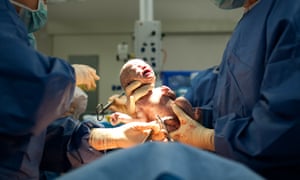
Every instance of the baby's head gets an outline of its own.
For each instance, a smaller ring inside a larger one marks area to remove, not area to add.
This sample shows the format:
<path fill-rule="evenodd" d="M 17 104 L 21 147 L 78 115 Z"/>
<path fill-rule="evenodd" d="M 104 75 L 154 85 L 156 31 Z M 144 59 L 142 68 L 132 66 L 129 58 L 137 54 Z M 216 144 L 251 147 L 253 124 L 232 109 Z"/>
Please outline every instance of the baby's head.
<path fill-rule="evenodd" d="M 139 81 L 143 83 L 141 84 L 155 84 L 156 77 L 154 72 L 151 66 L 144 61 L 140 59 L 132 59 L 130 60 L 124 64 L 120 71 L 120 80 L 122 88 L 124 88 L 125 89 L 128 85 L 134 81 Z"/>

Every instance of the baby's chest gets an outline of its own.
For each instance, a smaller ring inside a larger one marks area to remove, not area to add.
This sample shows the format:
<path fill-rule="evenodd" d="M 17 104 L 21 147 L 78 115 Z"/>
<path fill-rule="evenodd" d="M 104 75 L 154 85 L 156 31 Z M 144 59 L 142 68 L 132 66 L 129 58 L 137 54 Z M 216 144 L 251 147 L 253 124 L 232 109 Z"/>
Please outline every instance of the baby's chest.
<path fill-rule="evenodd" d="M 141 117 L 146 117 L 151 120 L 155 119 L 157 115 L 160 115 L 161 116 L 169 114 L 170 110 L 170 101 L 171 101 L 168 97 L 164 96 L 160 96 L 156 95 L 156 97 L 153 93 L 153 95 L 145 97 L 136 102 L 136 111 L 138 116 Z"/>

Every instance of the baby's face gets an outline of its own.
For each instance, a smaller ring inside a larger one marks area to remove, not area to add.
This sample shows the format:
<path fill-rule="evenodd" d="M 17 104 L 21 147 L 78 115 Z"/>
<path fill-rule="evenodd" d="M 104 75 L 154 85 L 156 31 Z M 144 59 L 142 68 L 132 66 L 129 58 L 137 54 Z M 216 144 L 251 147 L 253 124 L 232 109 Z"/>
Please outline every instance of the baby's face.
<path fill-rule="evenodd" d="M 155 78 L 156 80 L 155 74 L 151 66 L 144 61 L 139 59 L 132 59 L 134 60 L 129 60 L 122 68 L 120 72 L 120 79 L 121 85 L 123 88 L 127 87 L 130 83 L 137 80 L 141 82 L 143 83 L 141 84 L 151 84 L 155 83 Z"/>

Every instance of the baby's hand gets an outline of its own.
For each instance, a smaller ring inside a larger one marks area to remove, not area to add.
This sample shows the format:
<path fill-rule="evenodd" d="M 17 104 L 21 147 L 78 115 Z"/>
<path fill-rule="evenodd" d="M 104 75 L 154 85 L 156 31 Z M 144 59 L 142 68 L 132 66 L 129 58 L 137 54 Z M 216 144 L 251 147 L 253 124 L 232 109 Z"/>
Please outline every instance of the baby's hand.
<path fill-rule="evenodd" d="M 112 125 L 115 126 L 121 123 L 126 123 L 133 122 L 133 121 L 132 117 L 127 114 L 125 114 L 120 112 L 116 112 L 110 115 L 110 120 L 109 120 Z"/>

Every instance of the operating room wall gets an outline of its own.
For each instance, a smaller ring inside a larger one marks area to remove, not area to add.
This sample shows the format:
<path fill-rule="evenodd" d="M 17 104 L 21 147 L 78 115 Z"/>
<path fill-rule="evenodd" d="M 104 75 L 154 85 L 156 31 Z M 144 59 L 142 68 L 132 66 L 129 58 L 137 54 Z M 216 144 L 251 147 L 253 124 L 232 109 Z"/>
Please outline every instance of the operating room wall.
<path fill-rule="evenodd" d="M 115 93 L 119 93 L 119 91 L 112 91 L 112 87 L 119 85 L 119 71 L 124 62 L 116 60 L 117 48 L 118 43 L 125 41 L 129 44 L 129 49 L 132 53 L 132 39 L 130 34 L 126 35 L 126 34 L 97 34 L 93 35 L 57 35 L 53 36 L 53 55 L 59 57 L 66 59 L 71 55 L 99 55 L 99 66 L 97 70 L 101 77 L 100 81 L 98 83 L 100 100 L 103 104 L 107 101 L 108 97 Z M 163 39 L 162 43 L 163 51 L 164 51 L 163 56 L 165 59 L 164 70 L 173 70 L 177 71 L 184 70 L 198 70 L 206 68 L 219 63 L 225 46 L 230 34 L 178 34 L 180 35 L 173 34 L 169 35 L 167 34 Z"/>
<path fill-rule="evenodd" d="M 74 36 L 66 35 L 54 36 L 53 41 L 53 55 L 67 59 L 71 55 L 98 55 L 100 65 L 98 69 L 101 79 L 98 83 L 99 87 L 99 98 L 104 104 L 109 96 L 115 93 L 120 93 L 117 91 L 112 91 L 112 87 L 119 85 L 119 71 L 124 61 L 116 61 L 117 44 L 124 41 L 129 43 L 129 47 L 132 47 L 132 40 L 130 35 L 113 35 L 78 35 Z M 229 36 L 220 34 L 214 35 L 215 34 L 191 35 L 187 34 L 185 35 L 166 35 L 162 42 L 163 50 L 163 59 L 165 59 L 164 70 L 173 70 L 177 71 L 184 70 L 198 70 L 206 68 L 219 63 L 227 40 Z"/>
<path fill-rule="evenodd" d="M 112 91 L 112 87 L 120 85 L 118 74 L 123 62 L 117 61 L 116 58 L 117 48 L 117 44 L 123 41 L 130 42 L 130 37 L 125 35 L 75 35 L 77 36 L 69 35 L 58 35 L 53 38 L 53 55 L 67 59 L 71 55 L 98 55 L 99 59 L 99 66 L 97 71 L 101 78 L 98 82 L 99 90 L 99 96 L 100 103 L 106 103 L 109 96 L 116 93 L 119 93 L 119 91 Z"/>
<path fill-rule="evenodd" d="M 163 48 L 166 52 L 166 62 L 164 66 L 164 70 L 199 70 L 219 64 L 220 60 L 221 60 L 224 48 L 229 38 L 229 34 L 209 34 L 203 33 L 205 34 L 200 34 L 196 35 L 192 34 L 174 35 L 168 35 L 164 38 L 163 43 Z"/>

